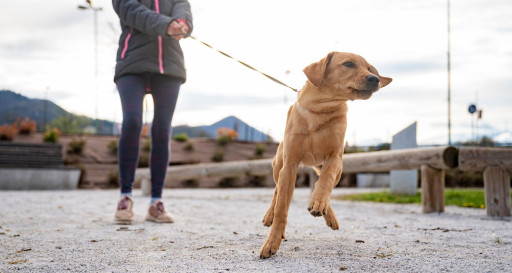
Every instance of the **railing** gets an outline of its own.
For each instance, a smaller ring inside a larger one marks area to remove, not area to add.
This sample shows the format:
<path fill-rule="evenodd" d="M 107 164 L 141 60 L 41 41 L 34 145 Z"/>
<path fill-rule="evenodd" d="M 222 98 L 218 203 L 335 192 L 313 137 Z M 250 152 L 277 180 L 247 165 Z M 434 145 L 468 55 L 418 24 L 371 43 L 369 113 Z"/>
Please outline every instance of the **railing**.
<path fill-rule="evenodd" d="M 343 158 L 343 173 L 376 172 L 387 172 L 393 170 L 400 170 L 419 169 L 421 173 L 422 197 L 422 209 L 424 213 L 437 212 L 443 212 L 445 204 L 444 196 L 445 178 L 445 170 L 458 167 L 462 170 L 483 171 L 487 212 L 489 216 L 511 216 L 510 193 L 510 173 L 512 173 L 512 149 L 506 148 L 486 148 L 470 147 L 457 149 L 449 146 L 444 147 L 408 149 L 350 154 L 345 154 Z M 167 177 L 180 180 L 216 177 L 236 177 L 245 175 L 258 176 L 268 175 L 272 173 L 271 159 L 264 159 L 260 160 L 238 161 L 219 163 L 212 163 L 182 166 L 173 166 L 168 168 Z M 138 169 L 136 173 L 136 179 L 149 180 L 150 174 L 149 169 Z M 299 171 L 303 173 L 308 172 L 312 173 L 311 168 L 303 167 Z"/>
<path fill-rule="evenodd" d="M 488 148 L 466 147 L 459 148 L 459 169 L 464 170 L 478 171 L 483 172 L 483 176 L 486 201 L 487 216 L 511 216 L 510 174 L 512 173 L 512 149 L 508 148 Z"/>
<path fill-rule="evenodd" d="M 457 148 L 442 146 L 444 147 L 407 149 L 351 154 L 344 155 L 343 171 L 346 173 L 355 172 L 385 172 L 393 170 L 405 170 L 418 169 L 421 171 L 422 199 L 422 210 L 424 213 L 437 212 L 443 212 L 445 203 L 444 198 L 445 170 L 455 168 L 458 163 L 457 157 L 458 153 Z"/>

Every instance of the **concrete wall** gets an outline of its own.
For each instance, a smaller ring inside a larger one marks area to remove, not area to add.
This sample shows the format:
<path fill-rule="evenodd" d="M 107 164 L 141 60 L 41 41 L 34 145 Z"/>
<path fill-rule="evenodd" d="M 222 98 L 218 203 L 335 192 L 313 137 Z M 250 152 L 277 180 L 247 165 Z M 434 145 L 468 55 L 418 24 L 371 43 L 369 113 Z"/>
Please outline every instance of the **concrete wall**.
<path fill-rule="evenodd" d="M 66 190 L 77 189 L 80 176 L 80 169 L 69 169 L 65 168 L 59 169 L 30 169 L 8 168 L 0 168 L 0 190 Z"/>

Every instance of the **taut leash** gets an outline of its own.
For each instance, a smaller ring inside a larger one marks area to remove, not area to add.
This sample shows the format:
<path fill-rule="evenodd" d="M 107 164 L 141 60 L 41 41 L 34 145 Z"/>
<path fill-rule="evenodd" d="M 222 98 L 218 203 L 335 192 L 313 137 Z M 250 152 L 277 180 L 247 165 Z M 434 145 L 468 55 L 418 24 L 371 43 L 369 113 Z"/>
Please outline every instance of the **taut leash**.
<path fill-rule="evenodd" d="M 189 37 L 214 50 L 215 50 L 221 54 L 238 62 L 246 67 L 259 73 L 271 80 L 294 91 L 294 92 L 298 92 L 298 90 L 288 85 L 277 79 L 276 78 L 269 75 L 256 69 L 248 64 L 242 61 L 237 59 L 222 51 L 217 49 L 210 45 L 200 40 L 193 36 L 189 35 L 188 35 L 184 37 Z M 184 34 L 180 34 L 178 35 L 182 35 Z"/>

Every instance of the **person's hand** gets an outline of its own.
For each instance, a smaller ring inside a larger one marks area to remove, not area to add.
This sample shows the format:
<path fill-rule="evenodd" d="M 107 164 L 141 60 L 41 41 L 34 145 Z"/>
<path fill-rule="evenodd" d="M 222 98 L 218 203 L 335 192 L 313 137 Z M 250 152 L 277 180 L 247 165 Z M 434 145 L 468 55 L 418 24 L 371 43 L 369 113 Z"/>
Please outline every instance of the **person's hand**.
<path fill-rule="evenodd" d="M 173 37 L 174 39 L 179 40 L 187 36 L 188 32 L 189 32 L 189 28 L 185 22 L 181 20 L 179 21 L 172 21 L 169 25 L 167 29 L 167 34 Z"/>

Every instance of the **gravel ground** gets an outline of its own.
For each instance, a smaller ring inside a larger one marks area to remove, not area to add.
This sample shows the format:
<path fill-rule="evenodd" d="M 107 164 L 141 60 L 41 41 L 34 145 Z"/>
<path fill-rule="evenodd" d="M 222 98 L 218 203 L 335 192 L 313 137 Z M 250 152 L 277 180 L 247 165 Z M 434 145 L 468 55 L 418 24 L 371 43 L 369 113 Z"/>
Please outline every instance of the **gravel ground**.
<path fill-rule="evenodd" d="M 512 272 L 512 223 L 510 218 L 498 220 L 485 218 L 485 210 L 450 207 L 442 214 L 422 214 L 420 205 L 379 204 L 362 202 L 331 201 L 342 225 L 339 231 L 330 230 L 321 218 L 313 218 L 306 210 L 309 194 L 308 188 L 296 189 L 290 209 L 286 234 L 287 239 L 273 258 L 259 260 L 259 250 L 268 230 L 260 221 L 271 200 L 273 189 L 190 190 L 178 189 L 165 189 L 164 196 L 165 205 L 175 216 L 176 224 L 147 223 L 143 221 L 149 201 L 137 191 L 134 195 L 136 219 L 134 224 L 127 226 L 117 225 L 112 221 L 118 195 L 118 190 L 38 191 L 0 191 L 0 272 L 60 272 L 64 271 L 81 272 L 341 272 Z M 337 188 L 333 194 L 343 194 L 354 190 Z"/>

